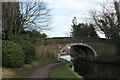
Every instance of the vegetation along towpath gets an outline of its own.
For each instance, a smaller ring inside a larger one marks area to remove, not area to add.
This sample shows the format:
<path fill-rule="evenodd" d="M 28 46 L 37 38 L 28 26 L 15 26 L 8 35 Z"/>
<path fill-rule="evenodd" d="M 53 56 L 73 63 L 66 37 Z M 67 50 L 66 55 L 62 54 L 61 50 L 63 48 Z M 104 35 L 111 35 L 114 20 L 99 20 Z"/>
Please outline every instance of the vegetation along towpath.
<path fill-rule="evenodd" d="M 60 63 L 55 63 L 44 66 L 37 69 L 31 72 L 26 78 L 48 78 L 50 70 L 54 67 L 58 65 L 64 63 L 62 62 L 58 62 Z"/>

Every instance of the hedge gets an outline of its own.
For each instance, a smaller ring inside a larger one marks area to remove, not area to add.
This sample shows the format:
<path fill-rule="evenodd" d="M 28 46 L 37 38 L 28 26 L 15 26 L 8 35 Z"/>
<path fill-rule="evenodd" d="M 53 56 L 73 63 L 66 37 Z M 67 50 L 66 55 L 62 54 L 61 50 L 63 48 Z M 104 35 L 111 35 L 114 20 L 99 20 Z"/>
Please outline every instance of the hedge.
<path fill-rule="evenodd" d="M 23 49 L 25 53 L 25 62 L 23 63 L 30 64 L 32 61 L 33 60 L 35 59 L 35 47 L 34 46 L 31 42 L 23 40 L 19 42 L 21 43 L 20 44 Z"/>
<path fill-rule="evenodd" d="M 25 58 L 25 54 L 21 46 L 20 45 L 10 41 L 2 41 L 2 65 L 8 67 L 20 67 L 24 62 Z"/>

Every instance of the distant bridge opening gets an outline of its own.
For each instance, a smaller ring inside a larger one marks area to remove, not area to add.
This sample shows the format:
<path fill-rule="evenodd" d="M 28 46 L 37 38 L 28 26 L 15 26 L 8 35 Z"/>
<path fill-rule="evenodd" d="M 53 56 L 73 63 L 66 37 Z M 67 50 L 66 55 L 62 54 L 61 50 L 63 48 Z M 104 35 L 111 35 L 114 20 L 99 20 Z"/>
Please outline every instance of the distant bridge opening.
<path fill-rule="evenodd" d="M 72 57 L 76 57 L 77 59 L 77 57 L 82 58 L 87 60 L 94 61 L 95 57 L 94 53 L 89 47 L 78 45 L 74 45 L 76 46 L 72 46 L 70 50 L 70 53 Z"/>
<path fill-rule="evenodd" d="M 92 61 L 94 61 L 94 60 L 97 56 L 97 55 L 94 49 L 90 46 L 84 43 L 71 43 L 73 44 L 66 45 L 61 51 L 61 52 L 68 51 L 69 51 L 71 56 L 74 58 L 79 58 L 77 57 L 81 58 Z"/>

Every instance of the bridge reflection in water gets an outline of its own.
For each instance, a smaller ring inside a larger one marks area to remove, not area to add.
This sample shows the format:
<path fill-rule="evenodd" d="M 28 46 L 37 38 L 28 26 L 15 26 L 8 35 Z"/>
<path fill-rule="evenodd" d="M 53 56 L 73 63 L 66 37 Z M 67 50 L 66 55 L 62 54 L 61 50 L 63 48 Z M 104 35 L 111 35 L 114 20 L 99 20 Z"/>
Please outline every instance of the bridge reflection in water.
<path fill-rule="evenodd" d="M 109 80 L 115 80 L 113 79 L 118 80 L 120 79 L 120 65 L 116 64 L 110 64 L 98 63 L 87 61 L 83 59 L 79 58 L 78 58 L 73 61 L 74 67 L 74 71 L 78 73 L 79 75 L 84 76 L 82 77 L 86 79 L 84 80 L 104 80 L 104 78 L 110 78 L 105 80 Z"/>

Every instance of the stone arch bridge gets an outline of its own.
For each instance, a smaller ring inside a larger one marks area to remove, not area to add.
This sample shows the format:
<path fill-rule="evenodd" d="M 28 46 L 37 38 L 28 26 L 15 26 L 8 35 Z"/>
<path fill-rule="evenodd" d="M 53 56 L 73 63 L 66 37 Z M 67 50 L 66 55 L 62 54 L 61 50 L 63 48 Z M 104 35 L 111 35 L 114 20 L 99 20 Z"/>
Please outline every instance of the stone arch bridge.
<path fill-rule="evenodd" d="M 36 42 L 36 55 L 38 56 L 42 56 L 40 55 L 44 56 L 47 54 L 45 53 L 49 53 L 52 54 L 50 55 L 55 54 L 53 55 L 57 57 L 57 54 L 63 52 L 69 51 L 71 55 L 71 56 L 75 57 L 79 56 L 86 59 L 87 60 L 99 62 L 110 63 L 118 63 L 120 62 L 119 55 L 120 57 L 118 45 L 114 42 L 110 40 L 104 39 L 99 38 L 99 39 L 92 38 L 76 37 L 55 37 L 57 38 L 53 38 L 37 39 Z"/>

